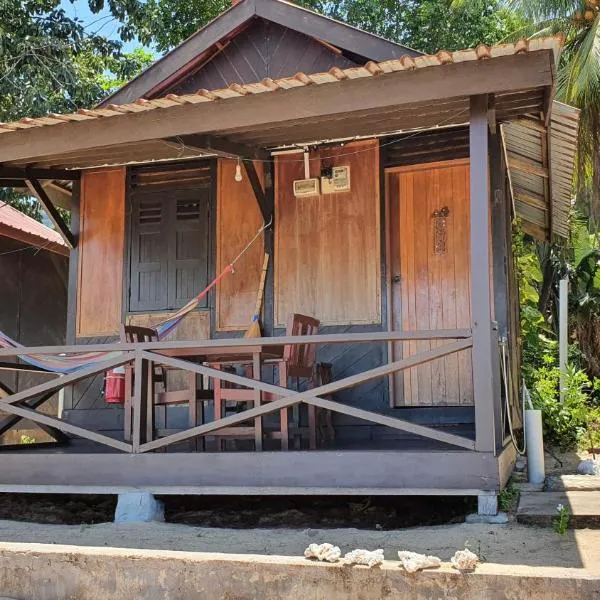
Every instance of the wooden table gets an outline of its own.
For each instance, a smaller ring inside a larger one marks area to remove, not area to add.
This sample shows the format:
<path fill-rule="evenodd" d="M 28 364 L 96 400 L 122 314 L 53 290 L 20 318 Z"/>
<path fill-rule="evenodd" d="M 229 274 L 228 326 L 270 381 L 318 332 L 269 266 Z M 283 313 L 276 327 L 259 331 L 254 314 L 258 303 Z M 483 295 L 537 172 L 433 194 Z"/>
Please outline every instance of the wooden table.
<path fill-rule="evenodd" d="M 178 348 L 161 350 L 156 353 L 171 357 L 184 359 L 199 363 L 222 364 L 220 365 L 252 364 L 252 379 L 261 380 L 262 374 L 262 367 L 265 360 L 282 360 L 284 352 L 284 345 L 271 346 L 257 345 L 241 347 L 197 348 Z M 256 417 L 255 422 L 255 449 L 261 452 L 263 439 L 262 417 Z M 258 390 L 252 390 L 254 407 L 259 407 L 262 402 L 262 393 Z"/>

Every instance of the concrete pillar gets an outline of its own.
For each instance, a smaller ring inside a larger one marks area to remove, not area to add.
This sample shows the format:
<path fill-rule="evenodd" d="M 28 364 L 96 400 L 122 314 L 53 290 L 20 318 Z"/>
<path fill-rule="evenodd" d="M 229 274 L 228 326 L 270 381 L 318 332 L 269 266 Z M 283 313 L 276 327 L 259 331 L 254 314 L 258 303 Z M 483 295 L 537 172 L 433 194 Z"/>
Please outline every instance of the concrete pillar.
<path fill-rule="evenodd" d="M 497 494 L 492 492 L 492 493 L 478 495 L 478 514 L 484 516 L 495 516 L 498 512 L 498 499 Z"/>
<path fill-rule="evenodd" d="M 152 493 L 144 491 L 136 491 L 119 494 L 115 515 L 115 523 L 151 522 L 155 521 L 164 522 L 164 506 L 162 502 L 157 500 Z"/>

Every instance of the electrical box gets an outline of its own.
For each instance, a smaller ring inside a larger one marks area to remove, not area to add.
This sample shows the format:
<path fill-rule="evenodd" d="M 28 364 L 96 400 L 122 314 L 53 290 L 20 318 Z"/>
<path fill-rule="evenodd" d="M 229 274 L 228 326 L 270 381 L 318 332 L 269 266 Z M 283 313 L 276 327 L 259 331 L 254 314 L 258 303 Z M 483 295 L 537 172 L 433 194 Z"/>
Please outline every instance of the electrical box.
<path fill-rule="evenodd" d="M 347 192 L 351 190 L 350 171 L 350 166 L 338 166 L 331 168 L 331 176 L 321 177 L 321 192 L 324 194 L 328 194 L 342 192 Z"/>
<path fill-rule="evenodd" d="M 320 182 L 318 178 L 311 178 L 307 179 L 297 180 L 293 181 L 294 196 L 298 198 L 305 197 L 315 196 L 320 194 Z"/>

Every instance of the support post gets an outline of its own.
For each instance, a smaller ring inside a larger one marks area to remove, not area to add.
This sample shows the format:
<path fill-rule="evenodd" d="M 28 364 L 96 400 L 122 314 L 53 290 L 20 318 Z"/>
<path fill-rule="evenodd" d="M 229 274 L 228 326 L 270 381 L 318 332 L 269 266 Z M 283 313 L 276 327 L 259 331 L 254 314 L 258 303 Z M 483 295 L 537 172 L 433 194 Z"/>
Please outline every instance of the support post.
<path fill-rule="evenodd" d="M 568 276 L 559 281 L 559 357 L 560 379 L 559 387 L 560 393 L 560 397 L 561 403 L 564 399 L 566 384 L 568 357 Z"/>
<path fill-rule="evenodd" d="M 483 452 L 496 452 L 496 430 L 500 424 L 495 417 L 495 409 L 500 403 L 499 387 L 493 361 L 498 361 L 498 349 L 492 329 L 490 284 L 491 262 L 490 240 L 489 143 L 488 116 L 488 95 L 471 96 L 470 103 L 470 206 L 471 310 L 473 343 L 472 354 L 473 384 L 475 408 L 476 450 Z"/>

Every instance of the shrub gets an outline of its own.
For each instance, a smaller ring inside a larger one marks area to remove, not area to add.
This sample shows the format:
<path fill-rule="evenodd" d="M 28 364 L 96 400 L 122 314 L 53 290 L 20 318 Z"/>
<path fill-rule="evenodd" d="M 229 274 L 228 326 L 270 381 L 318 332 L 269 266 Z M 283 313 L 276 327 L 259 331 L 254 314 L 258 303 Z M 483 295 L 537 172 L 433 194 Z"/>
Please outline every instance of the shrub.
<path fill-rule="evenodd" d="M 566 387 L 563 402 L 559 398 L 559 388 L 560 370 L 554 366 L 548 366 L 536 369 L 531 375 L 533 379 L 532 399 L 534 406 L 542 411 L 542 416 L 545 439 L 547 443 L 564 451 L 575 448 L 579 441 L 588 441 L 589 437 L 588 431 L 595 431 L 595 424 L 600 423 L 600 410 L 595 406 L 591 395 L 592 383 L 584 371 L 569 367 L 566 379 Z"/>

